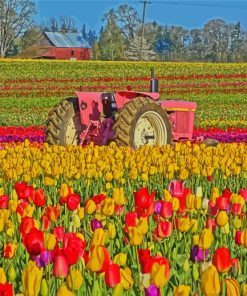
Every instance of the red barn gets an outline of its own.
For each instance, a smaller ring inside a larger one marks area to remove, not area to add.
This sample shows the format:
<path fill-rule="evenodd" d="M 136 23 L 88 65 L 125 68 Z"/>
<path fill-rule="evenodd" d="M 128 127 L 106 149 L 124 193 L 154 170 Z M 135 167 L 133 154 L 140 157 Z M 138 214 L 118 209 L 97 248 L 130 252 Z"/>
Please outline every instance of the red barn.
<path fill-rule="evenodd" d="M 43 32 L 41 36 L 36 43 L 36 44 L 29 47 L 22 52 L 18 57 L 23 58 L 36 58 L 68 60 L 90 60 L 90 47 L 88 43 L 82 36 L 80 33 L 74 33 L 52 32 Z"/>

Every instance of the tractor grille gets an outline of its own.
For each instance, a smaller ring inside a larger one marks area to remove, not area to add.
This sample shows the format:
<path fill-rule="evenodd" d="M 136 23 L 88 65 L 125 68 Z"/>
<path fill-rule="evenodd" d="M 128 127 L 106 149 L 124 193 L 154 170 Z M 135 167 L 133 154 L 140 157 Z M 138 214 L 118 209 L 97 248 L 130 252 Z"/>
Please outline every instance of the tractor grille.
<path fill-rule="evenodd" d="M 176 122 L 176 132 L 179 133 L 187 133 L 189 129 L 191 116 L 190 113 L 191 112 L 181 112 L 177 111 L 176 114 L 177 115 Z"/>

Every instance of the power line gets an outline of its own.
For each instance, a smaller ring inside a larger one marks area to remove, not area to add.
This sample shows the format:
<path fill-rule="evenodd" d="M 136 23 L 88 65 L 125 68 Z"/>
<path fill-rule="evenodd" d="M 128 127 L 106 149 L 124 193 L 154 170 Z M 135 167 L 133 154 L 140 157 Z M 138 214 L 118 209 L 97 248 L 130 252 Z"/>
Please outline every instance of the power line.
<path fill-rule="evenodd" d="M 204 7 L 208 7 L 226 9 L 236 9 L 243 10 L 247 9 L 246 5 L 245 7 L 244 7 L 228 6 L 226 2 L 224 3 L 222 3 L 222 1 L 216 1 L 217 2 L 219 2 L 219 4 L 198 3 L 198 1 L 196 2 L 184 2 L 186 1 L 178 2 L 168 1 L 156 0 L 151 1 L 154 3 L 164 4 L 173 5 L 190 6 Z M 223 4 L 221 5 L 220 6 L 220 2 Z"/>

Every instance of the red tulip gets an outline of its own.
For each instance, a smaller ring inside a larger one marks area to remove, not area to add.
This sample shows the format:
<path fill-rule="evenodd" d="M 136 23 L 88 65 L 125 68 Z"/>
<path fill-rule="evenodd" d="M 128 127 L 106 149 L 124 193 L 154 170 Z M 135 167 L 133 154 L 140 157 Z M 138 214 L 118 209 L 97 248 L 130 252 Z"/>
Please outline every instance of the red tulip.
<path fill-rule="evenodd" d="M 23 200 L 19 202 L 16 209 L 16 213 L 18 213 L 22 218 L 25 209 L 29 204 L 29 202 L 24 200 Z"/>
<path fill-rule="evenodd" d="M 215 223 L 214 219 L 210 218 L 208 218 L 206 222 L 206 228 L 211 229 L 212 232 L 214 232 L 216 228 L 216 221 Z"/>
<path fill-rule="evenodd" d="M 107 197 L 103 194 L 99 194 L 97 195 L 96 195 L 91 198 L 95 203 L 97 205 L 102 203 L 106 198 Z"/>
<path fill-rule="evenodd" d="M 62 242 L 64 237 L 65 232 L 64 231 L 64 227 L 62 226 L 58 226 L 60 227 L 54 227 L 53 230 L 53 234 L 55 235 L 58 242 Z"/>
<path fill-rule="evenodd" d="M 222 196 L 225 197 L 229 198 L 230 199 L 232 195 L 232 192 L 227 188 L 225 188 L 222 192 Z"/>
<path fill-rule="evenodd" d="M 208 205 L 209 211 L 210 214 L 214 216 L 216 216 L 218 212 L 218 208 L 216 204 L 214 202 L 210 201 L 209 201 Z"/>
<path fill-rule="evenodd" d="M 17 183 L 19 182 L 15 183 L 15 190 L 19 199 L 23 199 L 31 201 L 33 201 L 34 193 L 34 188 L 31 186 L 27 185 L 27 183 L 23 182 Z"/>
<path fill-rule="evenodd" d="M 241 245 L 242 244 L 241 239 L 242 232 L 239 230 L 237 230 L 235 234 L 235 242 L 237 245 Z"/>
<path fill-rule="evenodd" d="M 216 267 L 219 272 L 224 272 L 228 271 L 231 267 L 232 265 L 232 261 L 230 255 L 230 251 L 228 248 L 222 247 L 216 250 L 213 256 L 212 262 Z"/>
<path fill-rule="evenodd" d="M 43 243 L 43 232 L 33 227 L 28 234 L 24 237 L 24 241 L 23 242 L 29 254 L 35 256 L 40 255 L 43 250 L 44 250 Z"/>
<path fill-rule="evenodd" d="M 153 214 L 154 212 L 154 202 L 155 192 L 154 192 L 150 195 L 147 188 L 143 187 L 144 188 L 140 188 L 137 192 L 134 192 L 135 207 L 138 217 L 144 216 L 148 216 Z"/>
<path fill-rule="evenodd" d="M 150 273 L 152 268 L 153 262 L 152 257 L 150 255 L 150 250 L 143 249 L 139 249 L 138 252 L 138 256 L 142 271 L 143 275 L 145 273 Z"/>
<path fill-rule="evenodd" d="M 64 246 L 63 251 L 68 263 L 68 265 L 72 265 L 77 263 L 78 259 L 83 255 L 86 245 L 86 241 L 83 241 L 73 233 L 67 233 L 64 235 L 63 246 Z"/>
<path fill-rule="evenodd" d="M 67 205 L 69 210 L 72 211 L 73 211 L 78 208 L 78 207 L 80 203 L 80 199 L 81 199 L 79 195 L 75 194 L 71 194 L 67 196 Z"/>
<path fill-rule="evenodd" d="M 34 219 L 31 217 L 23 217 L 20 224 L 19 230 L 22 235 L 23 236 L 24 236 L 30 232 L 30 231 L 35 225 Z"/>
<path fill-rule="evenodd" d="M 13 287 L 12 284 L 6 283 L 4 284 L 0 283 L 0 296 L 12 296 L 14 295 L 13 291 Z"/>
<path fill-rule="evenodd" d="M 183 192 L 182 196 L 178 197 L 179 201 L 179 211 L 180 213 L 184 213 L 187 209 L 186 204 L 186 198 L 188 194 L 192 194 L 191 190 L 189 188 L 185 188 L 183 191 Z"/>
<path fill-rule="evenodd" d="M 67 276 L 69 269 L 68 263 L 66 257 L 63 255 L 56 255 L 54 259 L 53 271 L 53 275 L 58 278 L 65 278 Z"/>
<path fill-rule="evenodd" d="M 212 182 L 214 178 L 212 175 L 211 176 L 207 176 L 207 180 L 210 182 Z"/>
<path fill-rule="evenodd" d="M 235 203 L 231 205 L 231 212 L 235 215 L 240 215 L 242 211 L 242 205 L 240 204 Z"/>
<path fill-rule="evenodd" d="M 243 188 L 239 190 L 238 194 L 242 196 L 244 199 L 246 203 L 247 201 L 247 188 Z"/>
<path fill-rule="evenodd" d="M 164 218 L 166 219 L 171 217 L 172 215 L 172 203 L 170 202 L 163 201 L 162 206 L 161 212 L 160 215 Z"/>
<path fill-rule="evenodd" d="M 122 215 L 124 211 L 124 205 L 116 205 L 115 203 L 114 210 L 114 214 L 118 216 Z"/>
<path fill-rule="evenodd" d="M 125 217 L 125 223 L 127 227 L 131 227 L 136 226 L 137 222 L 137 213 L 135 212 L 128 212 Z"/>
<path fill-rule="evenodd" d="M 35 191 L 34 197 L 33 201 L 34 203 L 37 207 L 41 207 L 45 205 L 46 201 L 45 194 L 43 190 L 41 189 L 39 189 Z"/>
<path fill-rule="evenodd" d="M 172 231 L 172 223 L 169 221 L 161 221 L 163 222 L 159 222 L 157 228 L 156 227 L 157 231 L 157 237 L 163 239 L 161 238 L 166 238 L 170 236 Z"/>
<path fill-rule="evenodd" d="M 227 196 L 220 196 L 222 197 L 218 197 L 216 200 L 216 205 L 218 210 L 226 210 L 228 207 L 230 203 L 230 198 Z"/>
<path fill-rule="evenodd" d="M 7 209 L 8 208 L 9 196 L 7 195 L 2 195 L 0 198 L 0 209 Z"/>
<path fill-rule="evenodd" d="M 43 214 L 41 217 L 42 225 L 42 229 L 46 230 L 46 231 L 50 228 L 51 224 L 51 220 L 47 215 Z"/>
<path fill-rule="evenodd" d="M 119 284 L 121 280 L 120 269 L 119 265 L 115 264 L 110 264 L 107 269 L 105 273 L 105 282 L 107 287 L 112 288 Z"/>

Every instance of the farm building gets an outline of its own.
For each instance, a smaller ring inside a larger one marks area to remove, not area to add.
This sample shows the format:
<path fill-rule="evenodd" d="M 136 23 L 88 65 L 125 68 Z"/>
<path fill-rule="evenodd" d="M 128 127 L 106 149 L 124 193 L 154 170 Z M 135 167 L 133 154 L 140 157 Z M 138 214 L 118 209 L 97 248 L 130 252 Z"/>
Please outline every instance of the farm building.
<path fill-rule="evenodd" d="M 82 36 L 80 33 L 74 33 L 52 32 L 43 32 L 38 40 L 35 45 L 30 46 L 17 56 L 20 58 L 49 59 L 72 60 L 90 60 L 90 46 L 86 40 Z"/>

